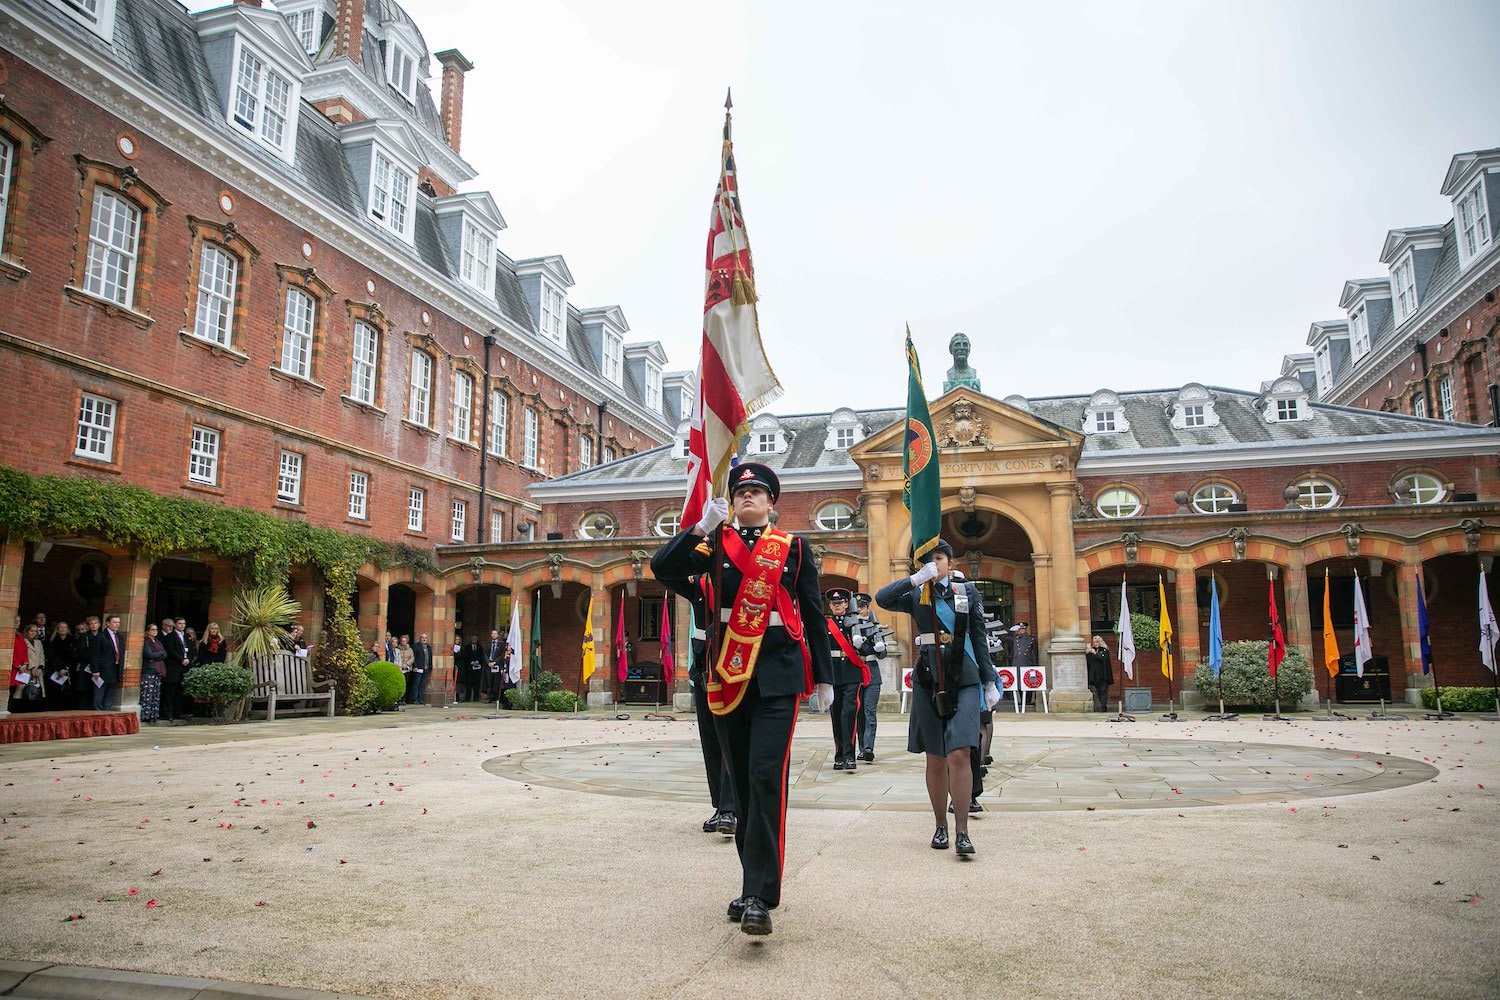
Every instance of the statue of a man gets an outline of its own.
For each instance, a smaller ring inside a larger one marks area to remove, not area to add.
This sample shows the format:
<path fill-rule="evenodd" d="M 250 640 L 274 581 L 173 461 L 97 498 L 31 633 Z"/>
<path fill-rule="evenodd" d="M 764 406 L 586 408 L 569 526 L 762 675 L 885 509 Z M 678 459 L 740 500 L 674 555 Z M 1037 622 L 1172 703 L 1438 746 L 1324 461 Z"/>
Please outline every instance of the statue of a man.
<path fill-rule="evenodd" d="M 969 366 L 968 361 L 971 349 L 970 340 L 963 332 L 954 334 L 949 343 L 948 348 L 955 364 L 947 371 L 943 386 L 944 393 L 961 386 L 981 391 L 981 386 L 977 371 Z"/>

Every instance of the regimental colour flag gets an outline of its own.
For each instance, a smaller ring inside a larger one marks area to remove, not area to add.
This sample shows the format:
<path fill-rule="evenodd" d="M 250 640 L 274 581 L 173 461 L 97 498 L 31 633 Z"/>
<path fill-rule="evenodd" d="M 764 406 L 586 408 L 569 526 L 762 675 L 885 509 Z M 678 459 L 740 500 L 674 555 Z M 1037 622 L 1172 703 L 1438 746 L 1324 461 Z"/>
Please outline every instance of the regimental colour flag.
<path fill-rule="evenodd" d="M 1486 574 L 1481 569 L 1479 581 L 1479 632 L 1481 661 L 1492 673 L 1497 671 L 1496 644 L 1500 637 L 1500 628 L 1489 598 Z"/>
<path fill-rule="evenodd" d="M 1269 676 L 1274 679 L 1277 675 L 1278 670 L 1286 655 L 1286 645 L 1276 600 L 1274 579 L 1269 584 L 1269 604 L 1270 636 L 1268 648 L 1268 666 Z"/>
<path fill-rule="evenodd" d="M 1174 651 L 1172 643 L 1173 631 L 1169 615 L 1163 580 L 1159 576 L 1159 598 L 1161 614 L 1160 618 L 1158 639 L 1161 652 L 1161 669 L 1163 674 L 1170 682 L 1174 677 Z"/>
<path fill-rule="evenodd" d="M 1331 587 L 1327 569 L 1325 569 L 1325 583 L 1323 593 L 1323 616 L 1322 625 L 1323 647 L 1323 659 L 1325 667 L 1330 676 L 1336 676 L 1339 671 L 1339 652 L 1331 616 Z"/>
<path fill-rule="evenodd" d="M 507 677 L 510 684 L 518 684 L 521 676 L 522 652 L 522 641 L 518 604 L 513 600 L 511 604 L 511 617 L 506 641 L 509 647 L 509 655 L 507 663 Z"/>
<path fill-rule="evenodd" d="M 1222 668 L 1222 652 L 1223 640 L 1219 601 L 1218 602 L 1216 580 L 1211 573 L 1211 599 L 1208 644 L 1209 661 L 1214 677 L 1219 678 Z"/>
<path fill-rule="evenodd" d="M 666 693 L 670 695 L 674 689 L 675 660 L 674 653 L 674 640 L 670 612 L 671 598 L 670 594 L 663 600 L 661 620 L 659 630 L 661 649 L 663 679 Z"/>
<path fill-rule="evenodd" d="M 1127 678 L 1134 679 L 1133 669 L 1136 653 L 1132 624 L 1125 582 L 1122 577 L 1122 584 L 1119 619 L 1117 624 L 1118 654 Z"/>
<path fill-rule="evenodd" d="M 1422 576 L 1418 572 L 1416 592 L 1419 633 L 1419 647 L 1421 656 L 1423 675 L 1431 673 L 1433 662 L 1433 657 L 1430 634 L 1430 622 L 1425 599 Z"/>
<path fill-rule="evenodd" d="M 1362 678 L 1365 665 L 1373 656 L 1369 628 L 1369 618 L 1359 578 L 1356 573 L 1354 580 L 1354 603 L 1355 625 L 1354 653 L 1356 664 L 1356 673 Z"/>
<path fill-rule="evenodd" d="M 721 174 L 712 209 L 706 256 L 706 282 L 703 330 L 695 396 L 689 425 L 688 488 L 680 524 L 685 528 L 696 524 L 709 497 L 726 495 L 729 470 L 741 436 L 749 431 L 748 416 L 780 396 L 782 389 L 767 359 L 759 334 L 753 266 L 738 189 L 729 113 L 726 107 L 721 158 Z"/>
<path fill-rule="evenodd" d="M 617 665 L 617 679 L 622 682 L 626 680 L 628 675 L 628 643 L 625 628 L 624 601 L 620 600 L 615 637 L 615 646 Z"/>
<path fill-rule="evenodd" d="M 531 635 L 530 678 L 534 681 L 538 673 L 542 670 L 541 612 L 540 593 L 534 590 Z"/>
<path fill-rule="evenodd" d="M 913 565 L 919 568 L 937 545 L 941 529 L 941 489 L 938 457 L 935 448 L 936 439 L 922 381 L 919 361 L 908 326 L 906 333 L 905 349 L 908 366 L 908 389 L 905 438 L 903 449 L 903 502 L 911 517 L 912 557 Z"/>
<path fill-rule="evenodd" d="M 596 671 L 596 659 L 593 628 L 593 597 L 591 592 L 585 620 L 585 627 L 582 643 L 582 683 L 586 686 L 591 676 Z"/>

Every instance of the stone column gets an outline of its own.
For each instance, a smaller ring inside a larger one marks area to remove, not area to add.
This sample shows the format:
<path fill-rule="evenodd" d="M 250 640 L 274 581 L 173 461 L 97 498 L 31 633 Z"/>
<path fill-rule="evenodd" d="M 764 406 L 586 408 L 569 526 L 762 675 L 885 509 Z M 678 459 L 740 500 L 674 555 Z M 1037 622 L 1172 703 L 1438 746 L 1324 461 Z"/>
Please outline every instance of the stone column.
<path fill-rule="evenodd" d="M 4 627 L 0 632 L 0 669 L 7 673 L 13 665 L 14 639 L 15 633 L 11 627 L 19 615 L 19 599 L 25 563 L 26 543 L 19 538 L 8 536 L 0 542 L 0 614 Z M 0 702 L 0 716 L 7 713 L 6 704 Z"/>
<path fill-rule="evenodd" d="M 1314 664 L 1314 634 L 1320 634 L 1321 622 L 1316 628 L 1310 615 L 1305 553 L 1300 549 L 1295 549 L 1290 553 L 1289 564 L 1281 575 L 1284 604 L 1280 610 L 1288 648 L 1296 648 L 1309 664 Z"/>
<path fill-rule="evenodd" d="M 1173 681 L 1182 705 L 1186 706 L 1186 696 L 1192 693 L 1192 674 L 1202 656 L 1199 616 L 1196 594 L 1196 576 L 1189 555 L 1179 557 L 1175 583 L 1176 616 L 1174 620 L 1174 641 L 1177 647 Z"/>
<path fill-rule="evenodd" d="M 1397 570 L 1397 582 L 1399 611 L 1402 630 L 1402 645 L 1405 670 L 1404 700 L 1412 706 L 1421 706 L 1421 689 L 1430 685 L 1430 678 L 1423 673 L 1420 643 L 1420 626 L 1417 610 L 1417 588 L 1420 584 L 1421 561 L 1413 545 L 1404 549 L 1402 562 Z M 1392 701 L 1402 697 L 1396 686 L 1397 672 L 1392 670 Z"/>
<path fill-rule="evenodd" d="M 611 591 L 603 585 L 602 574 L 595 573 L 591 582 L 591 603 L 593 614 L 589 627 L 594 638 L 595 662 L 595 671 L 587 683 L 586 699 L 588 707 L 606 707 L 614 704 L 611 683 L 612 671 L 609 666 L 612 662 L 612 637 L 607 639 L 605 634 L 609 629 L 600 627 L 600 614 L 608 616 L 605 621 L 613 623 L 619 614 L 611 598 Z M 615 600 L 624 602 L 625 592 L 621 587 Z"/>
<path fill-rule="evenodd" d="M 1044 593 L 1048 604 L 1045 619 L 1039 609 L 1036 623 L 1046 621 L 1051 634 L 1047 645 L 1051 674 L 1050 706 L 1060 711 L 1088 711 L 1092 705 L 1092 696 L 1087 687 L 1085 651 L 1086 643 L 1079 630 L 1078 582 L 1072 525 L 1072 507 L 1076 492 L 1072 481 L 1048 483 L 1050 526 L 1048 576 L 1044 585 L 1041 574 L 1042 563 L 1038 560 L 1037 596 L 1039 604 Z"/>
<path fill-rule="evenodd" d="M 320 643 L 325 614 L 324 603 L 325 596 L 323 587 L 317 582 L 313 573 L 309 570 L 303 575 L 294 577 L 290 595 L 299 602 L 302 609 L 295 620 L 303 625 L 306 639 L 311 646 Z M 389 574 L 382 574 L 381 606 L 383 623 L 384 618 L 385 600 L 384 582 Z M 376 637 L 383 638 L 383 633 Z"/>
<path fill-rule="evenodd" d="M 153 562 L 128 555 L 111 556 L 109 570 L 109 584 L 104 615 L 117 614 L 121 617 L 120 636 L 124 644 L 124 669 L 118 692 L 110 697 L 121 711 L 139 712 L 140 659 L 147 616 Z"/>
<path fill-rule="evenodd" d="M 865 512 L 867 523 L 867 562 L 870 578 L 865 584 L 871 594 L 890 581 L 878 577 L 892 560 L 891 541 L 888 532 L 888 494 L 881 492 L 866 493 Z"/>

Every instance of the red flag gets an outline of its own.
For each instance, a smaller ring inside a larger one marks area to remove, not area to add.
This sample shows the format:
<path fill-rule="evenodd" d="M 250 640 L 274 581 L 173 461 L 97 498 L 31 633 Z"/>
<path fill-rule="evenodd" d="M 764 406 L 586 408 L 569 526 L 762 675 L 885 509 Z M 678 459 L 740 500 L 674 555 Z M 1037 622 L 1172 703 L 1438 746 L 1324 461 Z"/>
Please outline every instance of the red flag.
<path fill-rule="evenodd" d="M 628 668 L 627 638 L 625 632 L 624 601 L 623 596 L 620 601 L 615 638 L 615 645 L 617 660 L 617 679 L 622 682 L 627 679 Z"/>
<path fill-rule="evenodd" d="M 1276 602 L 1274 580 L 1269 582 L 1269 596 L 1270 640 L 1268 650 L 1268 666 L 1270 676 L 1274 679 L 1281 664 L 1285 658 L 1286 652 L 1286 644 Z"/>
<path fill-rule="evenodd" d="M 672 624 L 669 609 L 671 598 L 668 594 L 663 600 L 661 621 L 659 629 L 661 646 L 662 668 L 663 680 L 666 694 L 670 695 L 673 691 L 675 664 L 674 665 Z"/>
<path fill-rule="evenodd" d="M 727 494 L 727 476 L 740 439 L 749 430 L 748 415 L 771 403 L 783 391 L 765 355 L 759 333 L 752 262 L 737 184 L 727 102 L 719 183 L 715 194 L 706 254 L 706 282 L 703 331 L 696 391 L 689 429 L 688 486 L 681 522 L 683 528 L 694 526 L 710 496 Z"/>

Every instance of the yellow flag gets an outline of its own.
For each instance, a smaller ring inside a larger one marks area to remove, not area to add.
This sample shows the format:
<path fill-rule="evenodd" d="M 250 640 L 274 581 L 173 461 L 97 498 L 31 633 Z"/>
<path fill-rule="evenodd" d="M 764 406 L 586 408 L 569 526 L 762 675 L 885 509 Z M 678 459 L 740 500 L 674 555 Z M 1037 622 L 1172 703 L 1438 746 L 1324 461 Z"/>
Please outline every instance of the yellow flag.
<path fill-rule="evenodd" d="M 1323 596 L 1323 621 L 1322 625 L 1323 645 L 1323 656 L 1325 667 L 1331 676 L 1336 676 L 1339 671 L 1339 660 L 1340 656 L 1331 618 L 1330 603 L 1330 589 L 1328 571 L 1325 568 L 1325 584 Z"/>
<path fill-rule="evenodd" d="M 596 663 L 592 625 L 593 611 L 593 597 L 591 593 L 586 615 L 585 628 L 582 644 L 582 680 L 585 685 L 596 668 Z"/>
<path fill-rule="evenodd" d="M 1173 631 L 1169 615 L 1163 579 L 1159 576 L 1159 596 L 1161 613 L 1159 628 L 1159 644 L 1161 651 L 1161 667 L 1163 674 L 1170 682 L 1174 677 L 1174 651 L 1172 643 Z"/>

